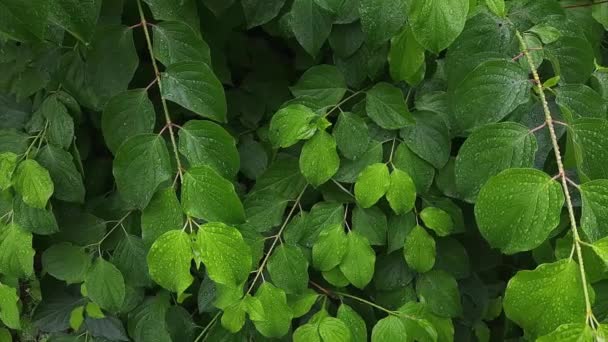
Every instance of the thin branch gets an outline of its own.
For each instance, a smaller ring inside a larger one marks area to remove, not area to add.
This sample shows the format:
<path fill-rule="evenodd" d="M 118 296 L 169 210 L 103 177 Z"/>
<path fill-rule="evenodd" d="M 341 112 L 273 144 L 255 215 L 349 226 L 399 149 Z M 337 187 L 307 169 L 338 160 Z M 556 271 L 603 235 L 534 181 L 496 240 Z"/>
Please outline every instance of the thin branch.
<path fill-rule="evenodd" d="M 183 178 L 181 161 L 179 155 L 173 127 L 166 100 L 162 96 L 162 86 L 161 82 L 156 82 L 157 85 L 161 94 L 161 99 L 165 120 L 170 134 L 170 138 L 176 162 L 178 175 L 180 179 Z M 148 50 L 150 56 L 156 79 L 160 79 L 160 72 L 153 52 L 153 48 L 147 20 L 146 20 L 141 2 L 141 0 L 137 0 L 137 5 L 146 41 Z"/>
<path fill-rule="evenodd" d="M 218 311 L 208 324 L 204 327 L 202 331 L 194 341 L 195 342 L 196 342 L 200 341 L 208 330 L 212 327 L 219 317 L 222 312 L 223 311 Z"/>
<path fill-rule="evenodd" d="M 305 186 L 304 188 L 297 197 L 294 204 L 288 214 L 278 232 L 274 237 L 274 239 L 270 247 L 258 269 L 254 278 L 245 294 L 245 295 L 250 294 L 252 290 L 258 279 L 261 275 L 272 253 L 272 252 L 280 238 L 281 235 L 295 211 L 299 207 L 299 203 L 308 186 Z"/>
<path fill-rule="evenodd" d="M 577 8 L 595 6 L 593 5 L 598 5 L 606 3 L 608 3 L 608 0 L 601 0 L 603 1 L 591 2 L 593 3 L 576 4 L 572 5 L 562 6 L 562 8 L 567 9 Z"/>
<path fill-rule="evenodd" d="M 546 122 L 549 130 L 552 143 L 561 180 L 573 236 L 574 246 L 576 250 L 585 301 L 587 319 L 594 316 L 592 310 L 582 252 L 580 244 L 580 238 L 571 197 L 568 188 L 568 183 L 563 163 L 560 149 L 552 117 L 540 78 L 537 70 L 534 65 L 532 57 L 528 51 L 527 45 L 520 32 L 516 30 L 516 35 L 525 54 L 533 76 L 538 86 L 540 100 L 541 100 Z"/>

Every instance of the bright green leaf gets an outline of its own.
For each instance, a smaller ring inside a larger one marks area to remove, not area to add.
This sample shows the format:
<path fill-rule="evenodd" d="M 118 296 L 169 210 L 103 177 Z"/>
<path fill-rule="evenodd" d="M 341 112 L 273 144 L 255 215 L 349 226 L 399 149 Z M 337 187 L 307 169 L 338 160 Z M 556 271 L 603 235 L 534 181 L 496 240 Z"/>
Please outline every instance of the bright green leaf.
<path fill-rule="evenodd" d="M 475 208 L 475 216 L 481 233 L 491 246 L 501 249 L 503 253 L 510 254 L 534 249 L 547 239 L 549 235 L 557 226 L 560 220 L 560 215 L 564 201 L 564 195 L 561 185 L 543 172 L 535 169 L 508 169 L 493 177 L 481 188 Z"/>
<path fill-rule="evenodd" d="M 347 250 L 348 242 L 346 234 L 341 224 L 335 224 L 322 230 L 312 248 L 312 258 L 315 268 L 322 271 L 329 271 L 339 265 L 342 261 Z"/>
<path fill-rule="evenodd" d="M 152 246 L 147 256 L 147 261 L 151 278 L 158 284 L 167 289 L 180 295 L 191 285 L 193 278 L 190 272 L 191 262 L 194 256 L 190 237 L 184 232 L 179 230 L 171 230 L 159 237 Z"/>
<path fill-rule="evenodd" d="M 183 209 L 186 214 L 197 218 L 201 218 L 210 221 L 216 221 L 230 223 L 238 223 L 243 222 L 245 218 L 245 214 L 243 206 L 235 191 L 234 185 L 208 166 L 199 166 L 189 170 L 184 174 L 184 178 L 181 199 Z"/>
<path fill-rule="evenodd" d="M 355 231 L 352 231 L 347 234 L 347 250 L 340 265 L 340 269 L 348 280 L 356 287 L 360 289 L 364 288 L 372 279 L 374 271 L 376 256 L 367 239 Z"/>
<path fill-rule="evenodd" d="M 436 245 L 432 236 L 427 233 L 425 229 L 417 225 L 410 232 L 406 237 L 403 251 L 405 259 L 408 265 L 415 270 L 421 273 L 429 271 L 435 265 Z"/>
<path fill-rule="evenodd" d="M 469 10 L 469 0 L 412 0 L 408 5 L 408 19 L 414 36 L 420 44 L 432 52 L 438 53 L 451 45 L 463 30 Z"/>
<path fill-rule="evenodd" d="M 46 205 L 54 190 L 54 185 L 52 180 L 48 171 L 37 162 L 33 160 L 29 159 L 20 163 L 13 175 L 13 184 L 16 192 L 20 194 L 24 202 L 30 206 L 36 208 L 45 208 Z"/>
<path fill-rule="evenodd" d="M 401 215 L 411 211 L 414 206 L 416 198 L 416 188 L 414 182 L 407 172 L 394 168 L 390 176 L 390 185 L 386 193 L 386 198 L 388 201 L 390 206 L 397 215 Z"/>
<path fill-rule="evenodd" d="M 359 205 L 363 208 L 368 208 L 376 204 L 381 197 L 385 195 L 391 184 L 391 177 L 387 166 L 383 163 L 376 163 L 369 166 L 362 171 L 356 181 L 354 190 L 355 192 L 355 196 Z"/>
<path fill-rule="evenodd" d="M 301 172 L 310 184 L 316 187 L 328 181 L 331 177 L 335 175 L 339 168 L 340 160 L 336 150 L 336 143 L 333 137 L 325 131 L 318 131 L 313 137 L 304 144 L 300 157 L 299 163 Z"/>

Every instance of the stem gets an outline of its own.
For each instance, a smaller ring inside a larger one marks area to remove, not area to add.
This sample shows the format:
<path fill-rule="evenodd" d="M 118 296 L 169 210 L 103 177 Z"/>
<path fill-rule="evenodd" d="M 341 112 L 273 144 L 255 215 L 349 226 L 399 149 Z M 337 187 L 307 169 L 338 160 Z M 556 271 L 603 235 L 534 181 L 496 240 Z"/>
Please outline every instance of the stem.
<path fill-rule="evenodd" d="M 574 8 L 589 7 L 595 5 L 603 4 L 604 3 L 608 3 L 608 0 L 601 0 L 603 1 L 599 1 L 590 3 L 578 4 L 564 6 L 561 8 L 568 9 Z"/>
<path fill-rule="evenodd" d="M 195 342 L 197 342 L 201 340 L 201 339 L 205 334 L 213 325 L 219 317 L 221 312 L 220 310 L 204 328 L 202 331 L 194 341 Z"/>
<path fill-rule="evenodd" d="M 255 276 L 247 291 L 245 295 L 249 294 L 252 290 L 257 280 L 262 273 L 271 255 L 273 250 L 278 242 L 283 231 L 287 225 L 290 219 L 294 213 L 303 195 L 307 188 L 306 185 L 301 192 L 297 197 L 294 204 L 291 209 L 283 223 L 278 232 L 275 236 L 270 248 L 264 258 L 260 266 L 257 271 Z"/>
<path fill-rule="evenodd" d="M 581 240 L 578 231 L 573 205 L 568 187 L 568 183 L 556 134 L 551 113 L 547 102 L 542 84 L 537 70 L 534 65 L 533 60 L 528 51 L 527 45 L 520 32 L 516 30 L 516 35 L 527 59 L 533 76 L 535 81 L 538 85 L 540 99 L 542 103 L 546 123 L 549 130 L 556 160 L 565 198 L 570 221 L 574 244 L 577 256 L 585 300 L 587 320 L 594 316 L 592 310 L 584 265 L 582 252 L 580 244 Z"/>
<path fill-rule="evenodd" d="M 323 117 L 327 117 L 328 116 L 335 110 L 339 108 L 340 108 L 340 106 L 344 104 L 353 98 L 363 93 L 363 91 L 357 91 L 343 100 L 341 101 L 330 109 Z"/>
<path fill-rule="evenodd" d="M 381 306 L 369 301 L 359 297 L 349 294 L 341 292 L 333 291 L 334 294 L 340 296 L 350 298 L 358 301 L 365 304 L 373 307 L 390 315 L 399 316 L 404 316 L 403 314 L 398 312 L 387 309 Z"/>
<path fill-rule="evenodd" d="M 162 85 L 160 81 L 160 73 L 153 51 L 152 43 L 147 23 L 141 3 L 141 0 L 137 0 L 137 4 L 142 26 L 146 41 L 148 50 L 151 60 L 155 75 L 155 80 L 161 95 L 161 99 L 166 125 L 170 133 L 170 138 L 176 162 L 179 177 L 182 178 L 182 166 L 177 147 L 174 131 L 167 104 L 165 99 L 162 95 Z"/>

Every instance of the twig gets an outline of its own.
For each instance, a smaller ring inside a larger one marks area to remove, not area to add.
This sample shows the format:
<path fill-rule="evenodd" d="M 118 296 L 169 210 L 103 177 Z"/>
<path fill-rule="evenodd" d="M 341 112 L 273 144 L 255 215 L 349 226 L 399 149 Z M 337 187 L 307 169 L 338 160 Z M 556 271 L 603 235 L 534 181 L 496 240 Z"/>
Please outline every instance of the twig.
<path fill-rule="evenodd" d="M 584 7 L 588 7 L 601 4 L 608 3 L 608 0 L 601 0 L 603 1 L 599 1 L 590 3 L 578 4 L 562 6 L 562 8 L 566 9 L 579 8 Z"/>
<path fill-rule="evenodd" d="M 546 122 L 549 130 L 558 169 L 561 180 L 573 236 L 574 244 L 576 251 L 585 301 L 587 322 L 594 317 L 591 304 L 584 264 L 582 252 L 580 244 L 581 240 L 579 234 L 573 206 L 570 194 L 568 190 L 568 183 L 563 163 L 560 149 L 551 113 L 546 98 L 538 72 L 535 67 L 532 58 L 528 52 L 527 45 L 520 32 L 516 30 L 516 35 L 525 54 L 534 79 L 538 85 L 539 95 L 541 101 Z"/>
<path fill-rule="evenodd" d="M 179 155 L 172 123 L 169 112 L 167 103 L 165 99 L 162 95 L 162 83 L 160 81 L 156 82 L 161 94 L 161 99 L 165 120 L 170 134 L 170 138 L 176 162 L 178 175 L 180 179 L 183 178 L 181 161 Z M 141 4 L 141 0 L 137 0 L 137 5 L 146 41 L 148 50 L 150 56 L 156 79 L 158 81 L 160 77 L 160 72 L 154 55 L 152 43 L 148 27 L 148 24 L 144 14 L 143 8 Z"/>

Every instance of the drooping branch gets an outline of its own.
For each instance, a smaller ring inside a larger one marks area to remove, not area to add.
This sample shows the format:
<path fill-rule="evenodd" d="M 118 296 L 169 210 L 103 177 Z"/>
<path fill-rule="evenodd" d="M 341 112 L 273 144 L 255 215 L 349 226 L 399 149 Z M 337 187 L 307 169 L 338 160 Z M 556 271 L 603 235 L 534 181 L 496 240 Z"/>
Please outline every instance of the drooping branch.
<path fill-rule="evenodd" d="M 516 34 L 523 52 L 526 57 L 532 73 L 534 80 L 538 87 L 538 93 L 541 101 L 547 127 L 549 131 L 558 169 L 558 175 L 561 181 L 573 236 L 573 241 L 576 252 L 582 282 L 585 301 L 587 322 L 592 322 L 594 318 L 588 288 L 581 247 L 581 241 L 577 226 L 572 200 L 570 195 L 568 179 L 565 172 L 557 136 L 555 132 L 554 121 L 552 117 L 540 78 L 532 57 L 529 52 L 528 47 L 520 32 L 516 30 Z"/>
<path fill-rule="evenodd" d="M 178 151 L 175 135 L 173 128 L 174 126 L 171 119 L 166 101 L 162 94 L 162 85 L 160 81 L 160 72 L 154 55 L 152 43 L 147 21 L 142 7 L 141 0 L 137 0 L 137 4 L 141 22 L 140 23 L 144 33 L 147 45 L 148 52 L 150 56 L 155 75 L 155 79 L 146 89 L 155 83 L 158 85 L 163 110 L 166 123 L 165 126 L 168 129 L 175 159 L 179 178 L 182 178 L 182 166 Z"/>

